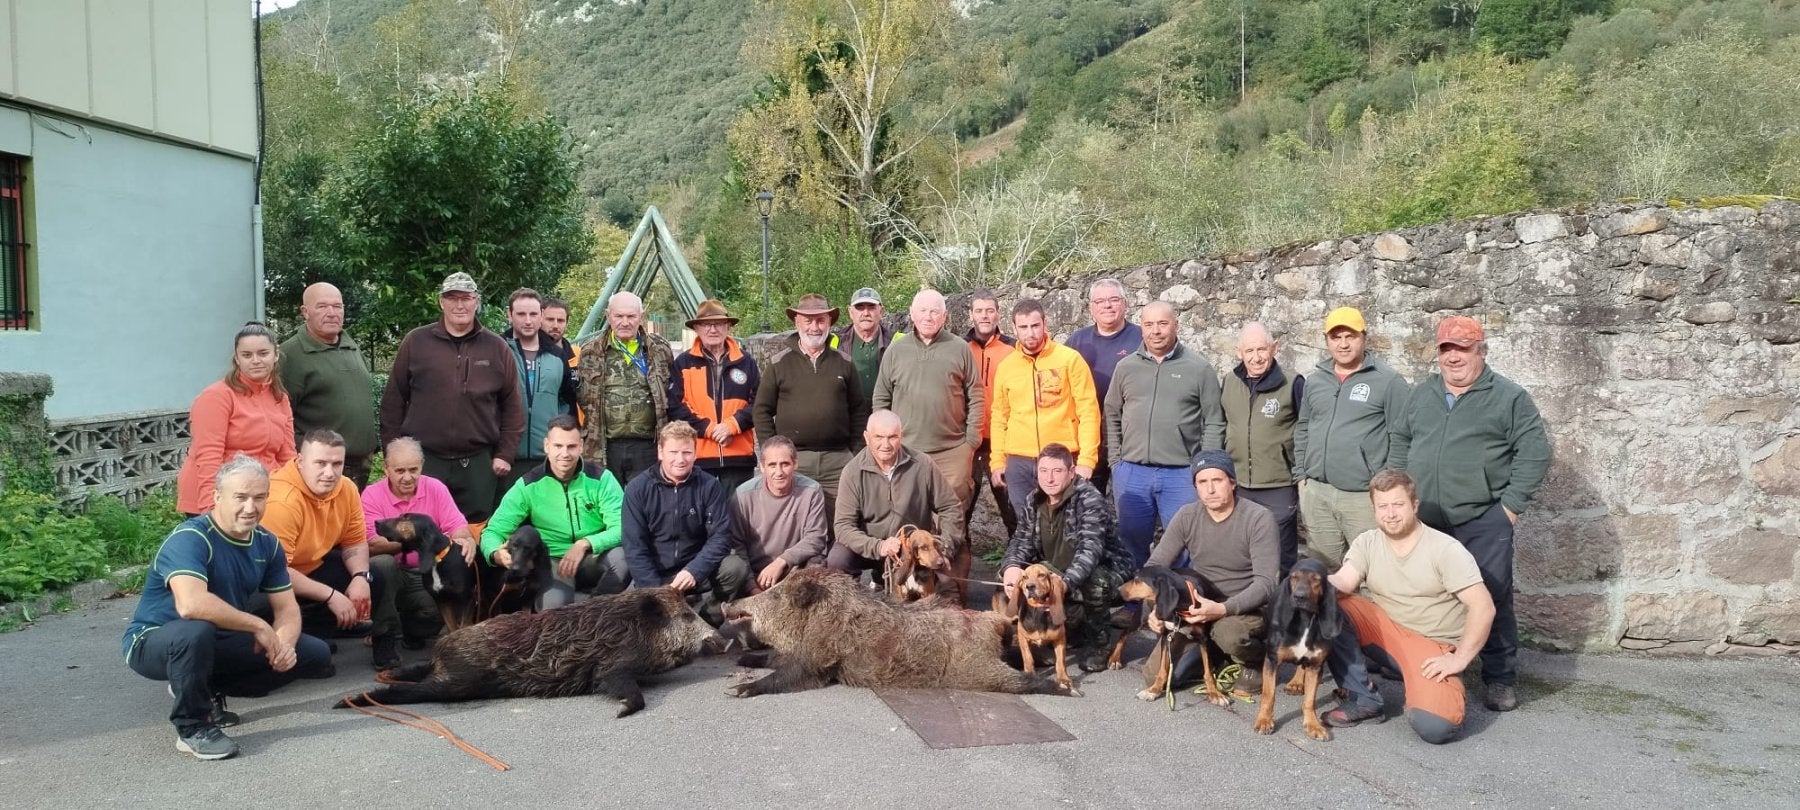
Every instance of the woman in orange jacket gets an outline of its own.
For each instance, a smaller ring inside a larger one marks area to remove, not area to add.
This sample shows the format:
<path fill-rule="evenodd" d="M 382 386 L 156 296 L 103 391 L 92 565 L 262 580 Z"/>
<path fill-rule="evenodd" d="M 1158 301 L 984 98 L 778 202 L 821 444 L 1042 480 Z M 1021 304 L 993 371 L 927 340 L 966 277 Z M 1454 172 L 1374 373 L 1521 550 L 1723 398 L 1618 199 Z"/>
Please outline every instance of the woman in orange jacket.
<path fill-rule="evenodd" d="M 249 322 L 237 334 L 234 340 L 233 365 L 221 380 L 208 386 L 196 397 L 190 411 L 190 446 L 178 478 L 178 508 L 191 516 L 209 511 L 213 505 L 215 477 L 223 462 L 243 452 L 273 472 L 295 456 L 293 415 L 278 373 L 278 353 L 274 334 L 261 323 Z"/>

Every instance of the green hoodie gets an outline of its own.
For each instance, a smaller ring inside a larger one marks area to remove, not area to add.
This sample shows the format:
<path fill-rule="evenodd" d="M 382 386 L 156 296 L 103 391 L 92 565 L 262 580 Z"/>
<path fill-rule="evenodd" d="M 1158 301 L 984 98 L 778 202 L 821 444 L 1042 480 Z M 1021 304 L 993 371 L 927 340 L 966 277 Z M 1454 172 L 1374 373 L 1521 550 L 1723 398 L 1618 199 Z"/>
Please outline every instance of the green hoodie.
<path fill-rule="evenodd" d="M 539 531 L 552 558 L 563 557 L 576 540 L 589 540 L 591 554 L 602 553 L 620 545 L 624 492 L 611 472 L 592 462 L 583 462 L 567 486 L 550 474 L 547 463 L 541 464 L 526 474 L 506 493 L 482 532 L 480 552 L 484 559 L 489 559 L 521 524 L 529 523 Z"/>
<path fill-rule="evenodd" d="M 1362 367 L 1340 381 L 1328 356 L 1318 364 L 1316 373 L 1308 375 L 1294 434 L 1295 477 L 1322 481 L 1340 491 L 1365 492 L 1373 473 L 1393 465 L 1403 443 L 1396 435 L 1409 388 L 1404 378 L 1372 354 L 1365 354 Z"/>
<path fill-rule="evenodd" d="M 1449 406 L 1441 375 L 1434 374 L 1412 390 L 1400 422 L 1399 456 L 1390 459 L 1392 466 L 1406 470 L 1416 481 L 1420 503 L 1419 516 L 1425 524 L 1445 530 L 1477 518 L 1497 501 L 1517 515 L 1522 516 L 1547 472 L 1552 457 L 1544 424 L 1532 398 L 1521 386 L 1487 367 L 1468 390 Z"/>

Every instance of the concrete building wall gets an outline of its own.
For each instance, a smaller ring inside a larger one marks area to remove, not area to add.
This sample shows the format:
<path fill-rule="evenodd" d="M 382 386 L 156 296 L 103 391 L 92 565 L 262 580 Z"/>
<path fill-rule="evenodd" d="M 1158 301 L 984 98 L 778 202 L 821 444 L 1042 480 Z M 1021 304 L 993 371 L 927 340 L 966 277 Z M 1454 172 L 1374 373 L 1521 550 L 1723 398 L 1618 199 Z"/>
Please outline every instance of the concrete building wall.
<path fill-rule="evenodd" d="M 0 331 L 0 370 L 44 372 L 54 377 L 55 391 L 46 406 L 53 420 L 188 406 L 201 388 L 221 375 L 229 360 L 231 336 L 255 313 L 252 162 L 248 159 L 118 131 L 95 123 L 0 107 L 0 151 L 25 156 L 30 274 L 34 315 L 32 331 Z"/>

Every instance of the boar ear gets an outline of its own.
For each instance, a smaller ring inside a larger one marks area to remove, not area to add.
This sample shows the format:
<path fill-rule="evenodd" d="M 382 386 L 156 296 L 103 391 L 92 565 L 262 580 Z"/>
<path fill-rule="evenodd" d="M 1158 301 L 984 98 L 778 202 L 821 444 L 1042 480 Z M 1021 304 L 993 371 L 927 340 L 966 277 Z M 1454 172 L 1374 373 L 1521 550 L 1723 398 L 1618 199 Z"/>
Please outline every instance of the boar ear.
<path fill-rule="evenodd" d="M 655 626 L 665 625 L 670 617 L 668 607 L 656 591 L 648 590 L 640 590 L 639 608 L 642 620 L 648 624 Z"/>
<path fill-rule="evenodd" d="M 809 578 L 794 581 L 790 590 L 792 603 L 799 608 L 808 608 L 818 603 L 825 601 L 828 596 L 827 587 L 815 579 Z"/>

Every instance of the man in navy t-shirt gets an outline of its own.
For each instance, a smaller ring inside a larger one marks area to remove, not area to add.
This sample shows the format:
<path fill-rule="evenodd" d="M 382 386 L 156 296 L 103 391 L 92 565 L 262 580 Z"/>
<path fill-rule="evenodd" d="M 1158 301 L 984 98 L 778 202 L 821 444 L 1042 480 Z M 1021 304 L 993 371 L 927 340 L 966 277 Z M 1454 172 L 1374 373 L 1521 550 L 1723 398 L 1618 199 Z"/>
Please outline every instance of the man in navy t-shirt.
<path fill-rule="evenodd" d="M 328 643 L 300 632 L 300 610 L 290 585 L 284 552 L 275 535 L 258 526 L 270 491 L 269 473 L 255 461 L 240 454 L 219 469 L 213 510 L 181 523 L 161 545 L 147 573 L 141 599 L 122 642 L 128 666 L 148 679 L 167 680 L 175 703 L 169 718 L 178 730 L 176 749 L 207 761 L 236 755 L 239 747 L 219 730 L 237 723 L 237 715 L 225 711 L 223 695 L 261 696 L 298 678 L 329 678 L 334 672 Z"/>
<path fill-rule="evenodd" d="M 1087 363 L 1094 379 L 1098 401 L 1104 404 L 1115 368 L 1120 360 L 1142 347 L 1143 337 L 1141 328 L 1127 320 L 1127 307 L 1123 283 L 1113 278 L 1103 278 L 1092 283 L 1089 288 L 1089 309 L 1094 325 L 1077 329 L 1064 344 L 1079 353 Z M 1110 466 L 1104 462 L 1108 457 L 1106 447 L 1101 447 L 1100 454 L 1101 464 L 1096 466 L 1090 480 L 1101 492 L 1109 492 Z"/>

